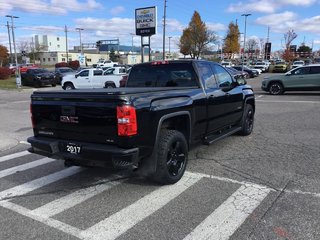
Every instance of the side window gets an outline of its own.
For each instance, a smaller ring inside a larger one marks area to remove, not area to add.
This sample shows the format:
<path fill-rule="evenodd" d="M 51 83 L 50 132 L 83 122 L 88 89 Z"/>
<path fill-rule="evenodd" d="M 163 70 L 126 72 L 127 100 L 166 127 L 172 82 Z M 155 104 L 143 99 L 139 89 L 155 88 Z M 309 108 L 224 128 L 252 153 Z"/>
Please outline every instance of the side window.
<path fill-rule="evenodd" d="M 307 67 L 304 67 L 296 69 L 293 73 L 294 75 L 298 75 L 309 74 L 309 69 L 311 68 Z"/>
<path fill-rule="evenodd" d="M 205 84 L 205 88 L 215 88 L 216 86 L 215 78 L 211 68 L 209 64 L 208 63 L 204 63 L 200 62 L 199 64 L 198 62 L 198 68 L 200 77 L 204 83 Z"/>
<path fill-rule="evenodd" d="M 94 74 L 92 75 L 96 76 L 100 76 L 104 73 L 103 72 L 102 70 L 94 70 Z"/>
<path fill-rule="evenodd" d="M 78 75 L 81 77 L 88 77 L 89 75 L 89 70 L 85 70 L 83 71 Z"/>
<path fill-rule="evenodd" d="M 111 68 L 107 69 L 104 73 L 104 75 L 108 75 L 113 74 L 113 73 L 115 69 L 114 68 Z"/>
<path fill-rule="evenodd" d="M 310 74 L 320 74 L 320 66 L 313 66 L 311 67 L 310 68 Z"/>
<path fill-rule="evenodd" d="M 219 87 L 222 88 L 228 87 L 232 84 L 233 80 L 230 74 L 222 67 L 218 65 L 214 65 L 213 67 L 214 67 L 215 76 L 217 80 L 218 84 Z"/>

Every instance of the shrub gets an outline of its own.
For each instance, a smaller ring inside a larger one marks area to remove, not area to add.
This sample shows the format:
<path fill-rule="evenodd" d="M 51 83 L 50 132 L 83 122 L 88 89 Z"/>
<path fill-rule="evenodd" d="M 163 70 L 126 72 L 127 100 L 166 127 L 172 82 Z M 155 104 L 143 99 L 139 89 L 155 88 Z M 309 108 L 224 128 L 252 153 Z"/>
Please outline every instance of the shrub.
<path fill-rule="evenodd" d="M 0 67 L 0 80 L 4 80 L 9 78 L 10 77 L 12 72 L 11 69 L 10 69 L 6 67 Z"/>
<path fill-rule="evenodd" d="M 60 62 L 55 64 L 55 68 L 65 67 L 69 67 L 69 64 L 65 62 Z"/>
<path fill-rule="evenodd" d="M 76 61 L 70 61 L 69 63 L 69 67 L 73 69 L 73 70 L 77 70 L 80 66 L 80 64 L 78 60 L 74 60 Z"/>

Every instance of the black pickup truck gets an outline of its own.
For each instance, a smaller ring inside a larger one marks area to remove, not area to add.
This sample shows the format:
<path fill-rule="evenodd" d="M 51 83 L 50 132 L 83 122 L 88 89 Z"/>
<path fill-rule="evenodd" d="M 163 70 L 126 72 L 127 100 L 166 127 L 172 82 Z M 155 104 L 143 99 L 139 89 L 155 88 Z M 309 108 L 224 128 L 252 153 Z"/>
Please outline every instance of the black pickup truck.
<path fill-rule="evenodd" d="M 254 119 L 255 103 L 253 89 L 242 79 L 236 80 L 220 65 L 212 62 L 196 60 L 178 60 L 137 64 L 132 68 L 125 88 L 86 90 L 77 90 L 42 92 L 34 92 L 31 97 L 31 111 L 34 136 L 27 139 L 31 145 L 30 152 L 65 160 L 66 165 L 111 166 L 117 168 L 126 168 L 137 169 L 141 175 L 150 177 L 157 182 L 164 184 L 171 184 L 177 182 L 184 174 L 187 163 L 189 149 L 199 143 L 209 144 L 226 136 L 236 133 L 243 135 L 248 135 L 252 132 Z"/>

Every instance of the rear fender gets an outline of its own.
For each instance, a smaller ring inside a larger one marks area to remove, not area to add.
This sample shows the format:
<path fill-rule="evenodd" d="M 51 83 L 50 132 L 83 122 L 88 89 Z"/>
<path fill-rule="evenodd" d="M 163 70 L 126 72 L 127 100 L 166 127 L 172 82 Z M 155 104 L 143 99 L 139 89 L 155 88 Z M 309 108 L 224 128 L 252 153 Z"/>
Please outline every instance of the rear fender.
<path fill-rule="evenodd" d="M 186 138 L 188 144 L 188 148 L 190 146 L 191 136 L 191 117 L 190 112 L 186 111 L 181 111 L 179 112 L 172 113 L 162 116 L 160 119 L 158 124 L 155 142 L 151 156 L 144 160 L 141 167 L 139 169 L 141 175 L 145 176 L 149 176 L 155 172 L 156 171 L 157 161 L 158 161 L 157 156 L 157 148 L 160 138 L 161 129 L 166 128 L 173 129 L 173 125 L 169 123 L 175 122 L 179 118 L 187 119 L 186 126 L 187 126 L 183 133 Z"/>

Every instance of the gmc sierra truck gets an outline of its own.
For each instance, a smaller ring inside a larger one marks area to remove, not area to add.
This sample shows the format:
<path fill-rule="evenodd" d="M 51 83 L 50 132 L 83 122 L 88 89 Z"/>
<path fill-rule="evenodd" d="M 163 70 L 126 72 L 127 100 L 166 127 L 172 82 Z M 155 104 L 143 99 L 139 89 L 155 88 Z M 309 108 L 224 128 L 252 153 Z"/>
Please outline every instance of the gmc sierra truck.
<path fill-rule="evenodd" d="M 136 169 L 141 175 L 152 179 L 162 184 L 174 184 L 183 176 L 187 165 L 189 149 L 199 143 L 210 144 L 232 134 L 249 135 L 253 129 L 255 106 L 254 94 L 252 88 L 246 84 L 244 79 L 235 80 L 225 68 L 214 62 L 195 60 L 177 60 L 173 61 L 151 62 L 139 64 L 132 67 L 125 87 L 112 89 L 75 90 L 44 92 L 34 92 L 31 97 L 31 103 L 30 107 L 34 136 L 27 139 L 31 145 L 30 152 L 58 159 L 65 160 L 65 165 L 95 166 Z"/>

